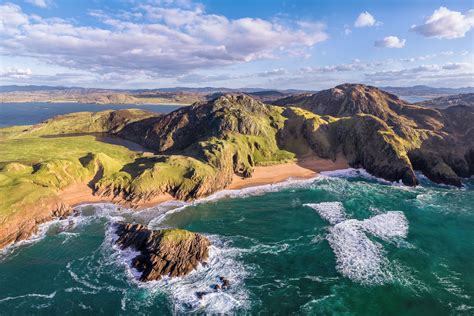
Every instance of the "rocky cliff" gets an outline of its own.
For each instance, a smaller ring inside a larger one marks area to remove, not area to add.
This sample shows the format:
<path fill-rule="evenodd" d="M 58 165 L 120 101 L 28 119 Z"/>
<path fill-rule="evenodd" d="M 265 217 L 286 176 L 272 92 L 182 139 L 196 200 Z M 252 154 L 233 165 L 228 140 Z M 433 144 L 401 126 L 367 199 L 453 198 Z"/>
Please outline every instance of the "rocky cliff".
<path fill-rule="evenodd" d="M 462 177 L 472 176 L 472 161 L 469 156 L 474 147 L 474 123 L 473 119 L 474 109 L 466 105 L 451 106 L 444 109 L 436 109 L 410 104 L 393 95 L 373 87 L 357 84 L 345 84 L 318 93 L 289 97 L 275 101 L 274 104 L 289 107 L 297 107 L 311 112 L 322 118 L 330 115 L 334 121 L 324 125 L 322 129 L 316 129 L 311 133 L 305 132 L 305 138 L 313 143 L 312 150 L 322 156 L 332 157 L 337 150 L 341 150 L 351 165 L 365 167 L 369 172 L 388 180 L 401 180 L 406 184 L 412 185 L 417 183 L 414 171 L 419 169 L 432 181 L 460 186 Z M 329 140 L 326 147 L 320 145 L 321 134 Z"/>
<path fill-rule="evenodd" d="M 130 248 L 140 253 L 132 259 L 132 266 L 141 273 L 140 280 L 145 281 L 158 280 L 165 276 L 176 277 L 187 275 L 196 268 L 200 264 L 206 264 L 206 260 L 208 259 L 210 242 L 207 238 L 199 234 L 179 229 L 150 230 L 139 224 L 130 224 L 120 223 L 116 225 L 116 233 L 118 237 L 116 244 L 123 249 Z"/>

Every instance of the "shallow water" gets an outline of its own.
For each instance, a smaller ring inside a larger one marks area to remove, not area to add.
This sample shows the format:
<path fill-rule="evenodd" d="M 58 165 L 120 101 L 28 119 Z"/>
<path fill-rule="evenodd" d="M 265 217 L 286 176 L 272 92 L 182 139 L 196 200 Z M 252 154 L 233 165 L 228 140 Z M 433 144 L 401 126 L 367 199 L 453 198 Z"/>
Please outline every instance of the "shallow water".
<path fill-rule="evenodd" d="M 277 186 L 270 186 L 220 193 L 193 205 L 169 203 L 155 208 L 136 213 L 107 204 L 81 207 L 81 215 L 49 225 L 46 235 L 40 240 L 11 249 L 0 261 L 0 311 L 25 314 L 74 314 L 88 312 L 107 314 L 172 314 L 186 312 L 210 312 L 279 314 L 424 315 L 474 314 L 474 278 L 473 272 L 474 234 L 474 181 L 470 180 L 465 188 L 459 189 L 433 185 L 427 182 L 416 188 L 393 185 L 362 177 L 353 171 L 351 176 L 323 177 L 310 181 Z M 133 254 L 119 251 L 113 247 L 114 235 L 109 223 L 124 220 L 148 223 L 151 228 L 178 227 L 206 234 L 213 244 L 209 266 L 198 270 L 183 278 L 139 285 L 127 264 Z M 231 290 L 215 293 L 209 288 L 222 275 L 230 279 Z M 201 301 L 195 295 L 199 291 L 210 292 Z M 163 217 L 158 216 L 172 207 L 178 210 Z"/>
<path fill-rule="evenodd" d="M 30 125 L 39 123 L 54 116 L 75 112 L 89 111 L 96 112 L 107 110 L 118 110 L 123 109 L 136 108 L 154 112 L 168 113 L 177 109 L 181 106 L 173 105 L 161 105 L 139 104 L 124 105 L 108 104 L 103 105 L 99 104 L 75 103 L 57 103 L 35 102 L 28 102 L 26 103 L 0 103 L 0 128 L 15 125 Z"/>

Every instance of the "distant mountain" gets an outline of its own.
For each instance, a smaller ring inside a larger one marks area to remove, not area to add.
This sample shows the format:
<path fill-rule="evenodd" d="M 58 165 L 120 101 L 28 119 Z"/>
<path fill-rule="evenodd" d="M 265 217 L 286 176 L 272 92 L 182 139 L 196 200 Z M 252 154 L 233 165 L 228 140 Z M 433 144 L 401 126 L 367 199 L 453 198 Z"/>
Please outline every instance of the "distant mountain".
<path fill-rule="evenodd" d="M 474 107 L 474 93 L 468 93 L 464 94 L 453 95 L 445 97 L 441 97 L 417 103 L 419 105 L 438 108 L 446 108 L 457 105 L 467 106 Z"/>
<path fill-rule="evenodd" d="M 270 90 L 258 88 L 245 88 L 237 89 L 218 87 L 209 87 L 195 88 L 183 87 L 152 89 L 111 89 L 91 88 L 52 86 L 40 86 L 36 85 L 24 86 L 11 85 L 9 86 L 0 86 L 0 102 L 70 102 L 87 103 L 110 104 L 114 103 L 125 104 L 138 104 L 142 103 L 155 104 L 191 104 L 196 102 L 214 99 L 224 94 L 236 94 L 245 93 L 263 102 L 270 102 L 283 97 L 291 95 L 306 92 L 303 90 Z"/>
<path fill-rule="evenodd" d="M 408 96 L 431 97 L 444 96 L 451 95 L 467 93 L 474 93 L 474 87 L 450 88 L 439 88 L 431 87 L 423 85 L 417 85 L 410 87 L 394 87 L 390 86 L 384 87 L 379 88 L 383 90 L 395 94 L 399 96 Z"/>

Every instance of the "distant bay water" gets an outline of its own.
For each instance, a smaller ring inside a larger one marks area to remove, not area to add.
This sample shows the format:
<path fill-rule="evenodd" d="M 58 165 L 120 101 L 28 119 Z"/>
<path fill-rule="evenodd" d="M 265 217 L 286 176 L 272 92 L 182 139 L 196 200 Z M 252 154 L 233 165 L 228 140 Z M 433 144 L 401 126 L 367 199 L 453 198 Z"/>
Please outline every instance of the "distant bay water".
<path fill-rule="evenodd" d="M 401 99 L 406 101 L 410 103 L 422 102 L 423 101 L 430 100 L 431 98 L 415 96 L 399 96 L 400 98 Z"/>
<path fill-rule="evenodd" d="M 30 125 L 39 123 L 53 116 L 76 112 L 88 111 L 95 112 L 106 110 L 118 110 L 123 109 L 136 108 L 154 112 L 168 113 L 182 107 L 178 105 L 165 105 L 143 104 L 98 104 L 76 103 L 58 103 L 36 102 L 30 102 L 26 103 L 0 103 L 0 128 L 15 125 Z"/>

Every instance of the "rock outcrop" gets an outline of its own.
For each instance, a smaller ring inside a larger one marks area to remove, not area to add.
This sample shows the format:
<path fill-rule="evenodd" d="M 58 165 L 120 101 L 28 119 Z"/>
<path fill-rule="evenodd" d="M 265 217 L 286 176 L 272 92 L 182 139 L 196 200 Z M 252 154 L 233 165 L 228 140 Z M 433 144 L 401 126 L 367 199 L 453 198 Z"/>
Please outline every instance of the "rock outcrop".
<path fill-rule="evenodd" d="M 55 197 L 48 197 L 40 199 L 33 204 L 29 204 L 27 208 L 19 208 L 19 212 L 12 213 L 5 221 L 0 222 L 0 249 L 1 249 L 13 243 L 30 238 L 30 237 L 38 232 L 39 225 L 58 218 L 63 219 L 71 214 L 73 210 L 70 206 L 64 203 L 59 199 Z"/>
<path fill-rule="evenodd" d="M 187 275 L 201 264 L 205 264 L 208 258 L 210 242 L 207 238 L 199 234 L 179 229 L 150 230 L 139 224 L 132 224 L 118 223 L 116 227 L 116 234 L 119 236 L 116 242 L 122 249 L 131 248 L 141 253 L 132 259 L 132 266 L 141 273 L 140 280 L 145 281 L 158 280 L 165 276 L 176 277 Z"/>

